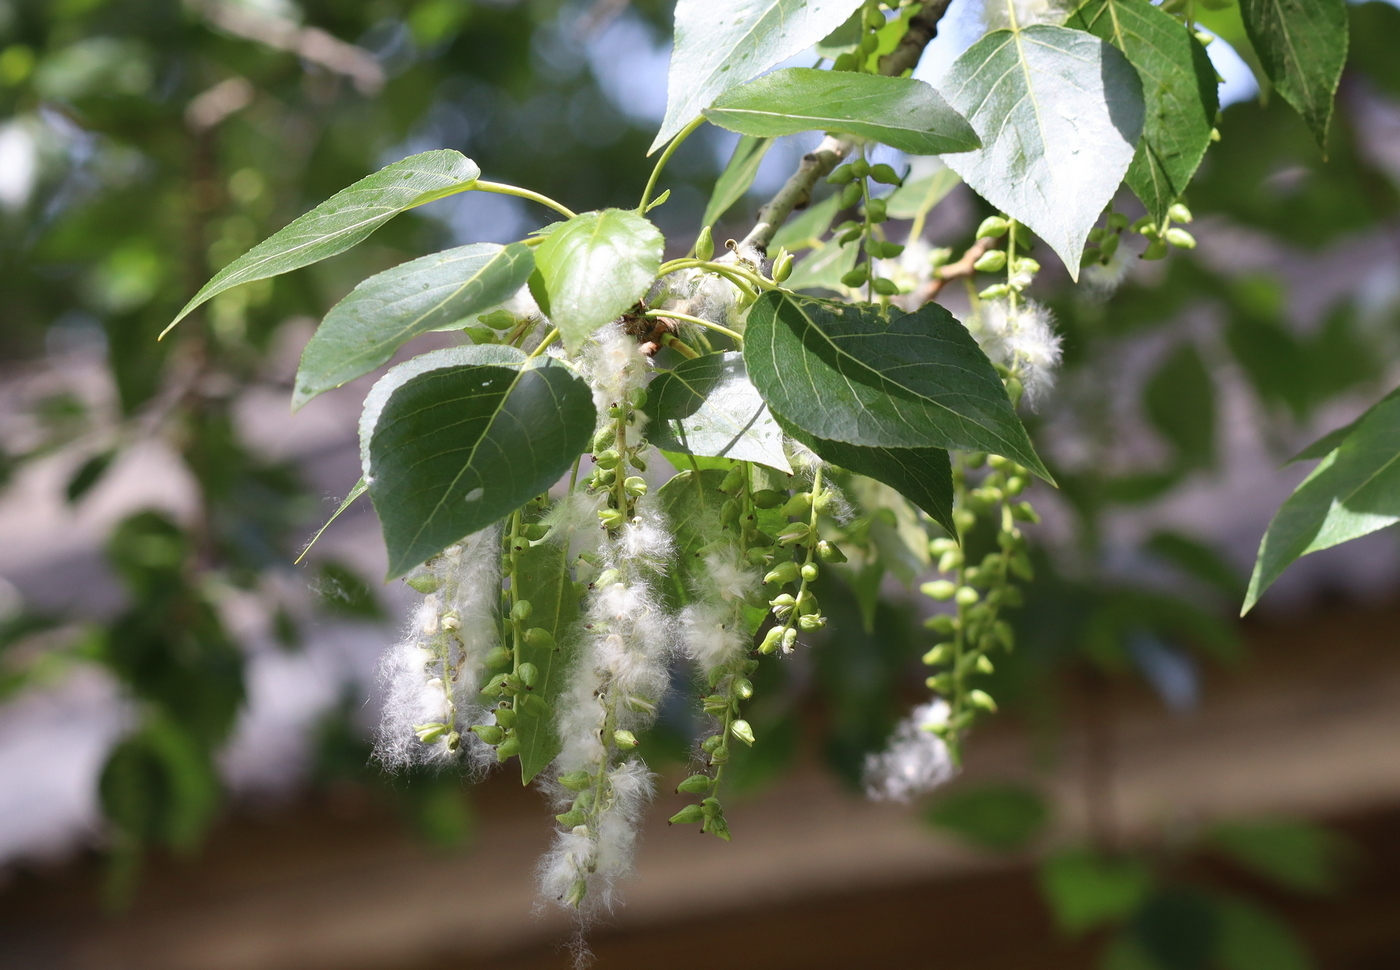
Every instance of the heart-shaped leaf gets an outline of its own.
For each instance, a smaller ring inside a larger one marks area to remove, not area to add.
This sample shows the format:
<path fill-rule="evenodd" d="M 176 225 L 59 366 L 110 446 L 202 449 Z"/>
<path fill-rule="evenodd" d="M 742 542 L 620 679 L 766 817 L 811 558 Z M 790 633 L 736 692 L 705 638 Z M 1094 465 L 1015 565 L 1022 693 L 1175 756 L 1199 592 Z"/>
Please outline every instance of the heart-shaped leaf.
<path fill-rule="evenodd" d="M 654 421 L 649 430 L 651 442 L 661 449 L 704 457 L 720 457 L 760 463 L 789 474 L 793 471 L 783 450 L 783 433 L 770 414 L 759 392 L 748 379 L 741 353 L 709 354 L 681 363 L 673 370 L 657 377 L 648 387 Z"/>
<path fill-rule="evenodd" d="M 773 72 L 724 94 L 704 114 L 712 123 L 750 136 L 773 137 L 815 130 L 842 132 L 875 140 L 911 154 L 928 155 L 966 151 L 980 147 L 980 141 L 968 122 L 923 81 L 853 72 L 790 68 Z"/>
<path fill-rule="evenodd" d="M 380 226 L 403 211 L 469 188 L 481 174 L 476 163 L 454 150 L 442 149 L 414 155 L 389 165 L 345 188 L 223 268 L 184 306 L 166 332 L 196 308 L 219 293 L 243 283 L 273 277 L 344 252 L 372 234 Z"/>
<path fill-rule="evenodd" d="M 862 4 L 862 0 L 678 0 L 675 9 L 675 40 L 668 77 L 668 102 L 665 117 L 650 151 L 660 148 L 727 90 L 741 84 L 814 45 L 843 24 Z"/>
<path fill-rule="evenodd" d="M 1101 39 L 1077 30 L 1051 25 L 1035 25 L 1024 28 L 991 31 L 959 57 L 943 82 L 942 95 L 969 120 L 985 146 L 975 151 L 949 156 L 945 161 L 984 199 L 1034 230 L 1059 256 L 1076 280 L 1087 234 L 1116 191 L 1135 154 L 1145 115 L 1140 80 L 1123 54 Z"/>
<path fill-rule="evenodd" d="M 1268 77 L 1284 98 L 1303 118 L 1319 144 L 1324 150 L 1336 92 L 1346 59 L 1348 46 L 1348 4 L 1343 0 L 1240 0 L 1239 7 L 1247 35 Z"/>
<path fill-rule="evenodd" d="M 1049 481 L 1049 475 L 1035 453 L 994 368 L 965 328 L 945 308 L 930 302 L 916 313 L 801 298 L 771 290 L 755 301 L 748 318 L 744 354 L 749 376 L 776 416 L 815 438 L 873 448 L 926 448 L 986 451 L 1013 459 Z"/>
<path fill-rule="evenodd" d="M 535 260 L 547 292 L 548 317 L 559 330 L 570 354 L 577 352 L 585 340 L 597 329 L 615 319 L 631 307 L 648 291 L 660 268 L 664 239 L 653 224 L 632 210 L 608 209 L 583 213 L 554 228 L 536 251 Z"/>
<path fill-rule="evenodd" d="M 1216 73 L 1203 47 L 1179 20 L 1145 0 L 1088 0 L 1073 13 L 1065 25 L 1091 32 L 1123 52 L 1142 78 L 1145 110 L 1142 138 L 1125 179 L 1159 224 L 1166 218 L 1168 208 L 1184 193 L 1209 145 L 1218 105 Z"/>
<path fill-rule="evenodd" d="M 389 560 L 389 579 L 401 575 L 464 536 L 496 522 L 554 484 L 588 445 L 596 423 L 591 393 L 586 383 L 562 362 L 546 356 L 531 358 L 508 346 L 486 345 L 451 348 L 426 354 L 393 368 L 370 390 L 360 422 L 361 461 L 370 496 L 381 519 Z"/>
<path fill-rule="evenodd" d="M 294 410 L 322 392 L 340 386 L 386 362 L 400 345 L 417 336 L 456 323 L 505 301 L 524 285 L 535 265 L 529 247 L 518 243 L 504 247 L 493 244 L 475 244 L 451 249 L 404 263 L 363 281 L 328 313 L 303 352 L 296 380 L 293 404 Z"/>

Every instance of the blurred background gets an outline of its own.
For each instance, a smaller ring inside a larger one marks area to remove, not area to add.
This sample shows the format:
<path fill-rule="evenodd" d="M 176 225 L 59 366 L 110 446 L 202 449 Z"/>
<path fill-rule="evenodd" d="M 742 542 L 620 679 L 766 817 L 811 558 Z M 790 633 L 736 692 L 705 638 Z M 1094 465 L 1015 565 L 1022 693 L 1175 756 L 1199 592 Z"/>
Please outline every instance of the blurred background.
<path fill-rule="evenodd" d="M 288 415 L 295 362 L 318 318 L 364 276 L 449 244 L 519 239 L 548 215 L 513 197 L 465 193 L 398 218 L 357 249 L 304 271 L 225 292 L 163 342 L 155 337 L 210 273 L 336 190 L 404 154 L 450 146 L 477 160 L 486 177 L 543 191 L 577 210 L 633 203 L 651 166 L 644 154 L 664 110 L 671 4 L 661 0 L 0 0 L 0 964 L 7 968 L 265 969 L 568 966 L 569 920 L 533 906 L 533 866 L 553 824 L 541 799 L 502 773 L 474 787 L 454 775 L 384 775 L 368 762 L 377 656 L 395 637 L 408 596 L 385 572 L 377 524 L 366 503 L 341 516 L 299 566 L 292 561 L 359 477 L 355 426 L 368 377 Z M 1400 377 L 1400 9 L 1376 1 L 1352 5 L 1353 41 L 1326 163 L 1298 117 L 1254 82 L 1247 46 L 1225 21 L 1209 51 L 1223 79 L 1221 134 L 1189 196 L 1199 248 L 1152 263 L 1127 256 L 1075 286 L 1047 253 L 1037 295 L 1056 310 L 1067 366 L 1031 428 L 1062 489 L 1037 488 L 1037 577 L 1017 618 L 1019 649 L 994 675 L 1004 713 L 974 734 L 961 778 L 913 807 L 866 802 L 859 791 L 860 764 L 923 695 L 920 583 L 932 568 L 898 516 L 871 524 L 895 564 L 879 585 L 823 593 L 834 630 L 812 650 L 764 667 L 752 723 L 762 742 L 734 770 L 733 845 L 665 826 L 671 796 L 658 798 L 625 907 L 589 932 L 600 967 L 852 967 L 1390 970 L 1400 962 L 1400 548 L 1389 531 L 1299 561 L 1245 623 L 1234 619 L 1259 536 L 1308 466 L 1282 463 L 1315 437 L 1354 418 Z M 705 127 L 667 169 L 668 202 L 651 214 L 676 250 L 688 248 L 736 137 Z M 683 683 L 644 750 L 666 793 L 685 772 L 695 718 Z M 715 237 L 739 236 L 817 136 L 779 141 Z M 922 225 L 925 240 L 961 252 L 987 209 L 952 183 Z M 955 0 L 917 75 L 933 82 L 982 30 L 979 0 Z"/>

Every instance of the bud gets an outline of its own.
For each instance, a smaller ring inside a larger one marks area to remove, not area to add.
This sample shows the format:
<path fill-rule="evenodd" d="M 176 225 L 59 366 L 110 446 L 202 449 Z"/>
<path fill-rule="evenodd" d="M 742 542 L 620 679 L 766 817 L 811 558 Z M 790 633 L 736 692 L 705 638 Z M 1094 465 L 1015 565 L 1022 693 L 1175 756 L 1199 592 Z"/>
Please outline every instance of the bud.
<path fill-rule="evenodd" d="M 505 737 L 505 733 L 501 727 L 493 725 L 476 725 L 471 728 L 471 731 L 476 734 L 483 743 L 494 746 L 500 743 Z"/>
<path fill-rule="evenodd" d="M 922 593 L 936 600 L 945 601 L 953 597 L 957 589 L 954 583 L 947 580 L 936 580 L 922 584 L 920 588 Z"/>
<path fill-rule="evenodd" d="M 1168 218 L 1174 222 L 1188 224 L 1193 221 L 1193 215 L 1187 206 L 1182 203 L 1178 202 L 1169 207 Z"/>
<path fill-rule="evenodd" d="M 704 774 L 695 774 L 688 777 L 677 786 L 676 793 L 702 794 L 710 790 L 714 783 L 714 778 Z"/>
<path fill-rule="evenodd" d="M 735 737 L 744 742 L 746 745 L 751 746 L 755 743 L 755 738 L 751 727 L 747 721 L 743 719 L 737 719 L 730 724 L 730 733 Z"/>
<path fill-rule="evenodd" d="M 1000 271 L 1005 268 L 1007 261 L 1007 253 L 1002 250 L 988 250 L 974 264 L 974 270 L 991 273 Z"/>
<path fill-rule="evenodd" d="M 789 517 L 805 517 L 810 514 L 812 502 L 812 492 L 800 492 L 793 495 L 782 508 L 782 514 Z"/>
<path fill-rule="evenodd" d="M 807 562 L 801 568 L 800 573 L 803 580 L 807 582 L 814 582 L 818 577 L 819 573 L 819 569 L 815 563 Z"/>
<path fill-rule="evenodd" d="M 533 688 L 536 684 L 538 680 L 538 668 L 532 663 L 527 662 L 520 664 L 518 671 L 518 675 L 526 688 Z"/>
<path fill-rule="evenodd" d="M 614 449 L 610 448 L 594 455 L 594 463 L 598 468 L 607 469 L 615 468 L 619 463 L 621 459 L 620 454 Z"/>
<path fill-rule="evenodd" d="M 984 691 L 979 689 L 975 689 L 968 692 L 967 697 L 968 702 L 973 706 L 987 711 L 993 713 L 997 712 L 997 705 L 991 696 Z"/>
<path fill-rule="evenodd" d="M 624 480 L 624 488 L 627 493 L 638 497 L 646 494 L 648 487 L 646 481 L 639 476 L 630 476 Z"/>
<path fill-rule="evenodd" d="M 427 595 L 437 591 L 441 584 L 437 577 L 429 573 L 425 573 L 407 578 L 405 582 L 409 587 L 422 594 Z"/>
<path fill-rule="evenodd" d="M 774 583 L 785 584 L 796 581 L 799 577 L 801 570 L 797 563 L 789 560 L 781 563 L 776 566 L 766 574 L 763 581 L 765 585 Z"/>
<path fill-rule="evenodd" d="M 870 177 L 875 181 L 882 184 L 891 185 L 899 185 L 902 181 L 896 172 L 891 166 L 882 163 L 871 166 L 870 173 Z"/>
<path fill-rule="evenodd" d="M 778 647 L 783 635 L 784 631 L 781 626 L 773 626 L 768 632 L 758 648 L 759 652 L 766 655 L 774 652 Z"/>
<path fill-rule="evenodd" d="M 1175 247 L 1188 250 L 1196 248 L 1197 243 L 1193 236 L 1185 230 L 1177 227 L 1168 228 L 1165 234 L 1165 239 L 1167 243 Z"/>
<path fill-rule="evenodd" d="M 923 655 L 922 662 L 927 665 L 934 666 L 950 662 L 953 656 L 952 644 L 946 643 L 941 643 L 936 645 Z"/>
<path fill-rule="evenodd" d="M 786 501 L 787 496 L 782 492 L 771 489 L 761 489 L 752 494 L 753 505 L 761 509 L 770 509 L 778 507 Z"/>
<path fill-rule="evenodd" d="M 824 562 L 833 563 L 842 563 L 847 561 L 847 558 L 837 545 L 826 540 L 820 540 L 817 545 L 817 554 Z"/>
<path fill-rule="evenodd" d="M 703 228 L 698 237 L 695 246 L 695 251 L 697 259 L 708 261 L 714 256 L 714 244 L 711 227 L 707 226 Z"/>
<path fill-rule="evenodd" d="M 624 750 L 631 750 L 636 748 L 639 742 L 635 735 L 630 731 L 626 730 L 618 730 L 614 732 L 613 739 L 617 746 Z"/>
<path fill-rule="evenodd" d="M 842 190 L 840 197 L 839 207 L 843 209 L 849 208 L 861 200 L 863 193 L 863 183 L 858 180 L 849 183 Z"/>
<path fill-rule="evenodd" d="M 772 276 L 775 282 L 784 282 L 791 276 L 794 259 L 793 254 L 784 249 L 780 250 L 773 263 Z"/>
<path fill-rule="evenodd" d="M 700 804 L 692 804 L 686 806 L 668 820 L 668 824 L 689 824 L 699 822 L 706 817 Z"/>
<path fill-rule="evenodd" d="M 846 286 L 852 288 L 857 288 L 865 284 L 868 278 L 868 268 L 865 264 L 861 264 L 841 277 L 841 283 Z"/>
<path fill-rule="evenodd" d="M 1009 222 L 1001 216 L 990 216 L 982 221 L 976 232 L 976 238 L 998 238 L 1006 233 L 1009 229 Z"/>

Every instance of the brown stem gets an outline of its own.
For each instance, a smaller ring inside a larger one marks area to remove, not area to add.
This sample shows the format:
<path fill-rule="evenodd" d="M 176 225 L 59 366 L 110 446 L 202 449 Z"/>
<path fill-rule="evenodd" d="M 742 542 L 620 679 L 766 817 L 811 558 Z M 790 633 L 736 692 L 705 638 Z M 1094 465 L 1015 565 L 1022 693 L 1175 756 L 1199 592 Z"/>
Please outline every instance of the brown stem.
<path fill-rule="evenodd" d="M 741 250 L 756 250 L 764 254 L 778 229 L 794 210 L 803 208 L 810 202 L 812 191 L 820 179 L 830 174 L 854 147 L 856 139 L 827 135 L 815 150 L 803 156 L 798 168 L 771 200 L 760 209 L 757 222 L 740 244 Z M 882 75 L 900 76 L 917 64 L 924 50 L 937 34 L 937 26 L 952 0 L 927 0 L 919 12 L 910 19 L 908 30 L 894 50 L 879 61 L 879 70 Z"/>
<path fill-rule="evenodd" d="M 971 277 L 975 272 L 975 263 L 995 245 L 996 239 L 985 237 L 976 241 L 958 261 L 939 267 L 935 272 L 933 279 L 918 293 L 917 304 L 921 305 L 935 298 L 946 284 L 952 280 Z"/>

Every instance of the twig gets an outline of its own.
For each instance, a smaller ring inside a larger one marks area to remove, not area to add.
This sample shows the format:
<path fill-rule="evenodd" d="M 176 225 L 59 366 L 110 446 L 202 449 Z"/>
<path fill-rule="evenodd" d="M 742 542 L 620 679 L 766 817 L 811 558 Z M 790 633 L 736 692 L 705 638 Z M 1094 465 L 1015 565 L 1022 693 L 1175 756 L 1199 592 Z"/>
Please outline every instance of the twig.
<path fill-rule="evenodd" d="M 936 270 L 933 278 L 918 294 L 917 305 L 921 305 L 935 298 L 946 284 L 952 280 L 970 277 L 975 273 L 974 264 L 995 245 L 996 239 L 989 237 L 979 239 L 955 262 L 943 265 Z"/>
<path fill-rule="evenodd" d="M 760 209 L 757 222 L 740 244 L 741 251 L 755 250 L 765 253 L 778 229 L 795 210 L 803 208 L 810 202 L 812 191 L 820 179 L 830 174 L 854 147 L 856 139 L 827 135 L 814 151 L 804 155 L 797 170 L 770 201 Z M 937 34 L 937 26 L 952 0 L 927 0 L 919 12 L 911 18 L 907 31 L 894 50 L 879 61 L 879 70 L 882 75 L 899 76 L 917 64 L 925 48 Z"/>

